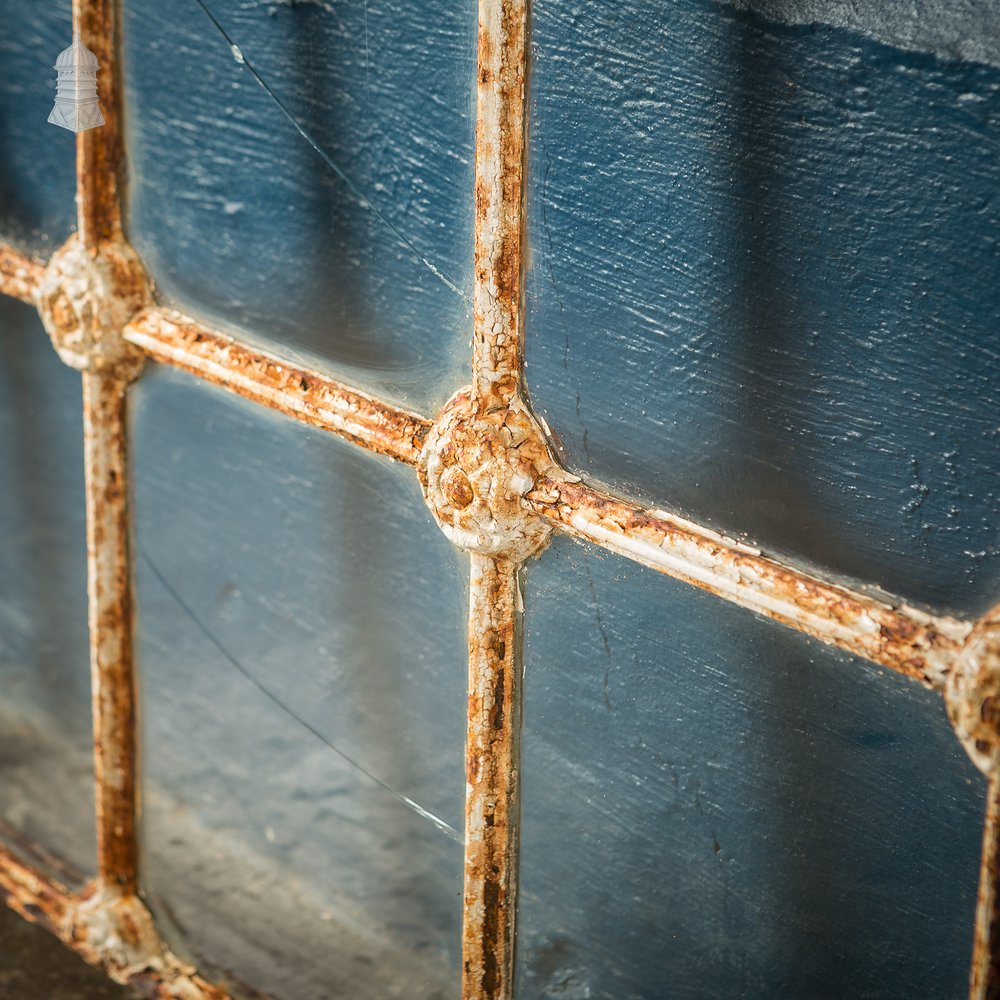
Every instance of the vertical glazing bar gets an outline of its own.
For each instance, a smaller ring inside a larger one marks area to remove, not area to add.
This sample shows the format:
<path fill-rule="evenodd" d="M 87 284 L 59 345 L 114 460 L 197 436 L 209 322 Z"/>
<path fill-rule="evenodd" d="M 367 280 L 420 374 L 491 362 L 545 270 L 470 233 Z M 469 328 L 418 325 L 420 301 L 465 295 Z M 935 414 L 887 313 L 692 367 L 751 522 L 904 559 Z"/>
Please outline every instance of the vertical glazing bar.
<path fill-rule="evenodd" d="M 136 891 L 137 854 L 136 835 L 136 717 L 132 649 L 132 622 L 127 505 L 128 489 L 125 422 L 126 383 L 113 376 L 83 373 L 89 607 L 99 874 L 104 886 L 130 895 Z"/>
<path fill-rule="evenodd" d="M 1000 901 L 997 890 L 1000 877 L 1000 777 L 994 776 L 990 779 L 983 837 L 981 865 L 970 980 L 970 1000 L 1000 1000 Z"/>
<path fill-rule="evenodd" d="M 466 829 L 463 961 L 463 997 L 467 1000 L 498 1000 L 512 995 L 519 817 L 519 756 L 521 713 L 521 665 L 517 563 L 473 554 L 471 569 Z"/>
<path fill-rule="evenodd" d="M 527 0 L 480 0 L 479 15 L 475 201 L 474 318 L 474 393 L 482 409 L 505 405 L 513 398 L 520 386 L 523 289 L 524 184 Z"/>
<path fill-rule="evenodd" d="M 472 559 L 469 635 L 469 696 L 463 958 L 463 997 L 467 1000 L 508 1000 L 513 994 L 519 811 L 519 763 L 522 661 L 519 645 L 518 562 L 501 556 L 473 554 Z M 519 401 L 522 355 L 523 267 L 527 0 L 479 0 L 475 201 L 473 405 L 478 421 L 502 421 L 504 412 Z"/>
<path fill-rule="evenodd" d="M 79 236 L 84 246 L 93 251 L 100 243 L 121 238 L 121 182 L 124 154 L 121 130 L 120 95 L 115 46 L 116 32 L 116 0 L 73 0 L 73 26 L 85 46 L 94 52 L 100 65 L 98 76 L 98 95 L 105 121 L 103 126 L 78 133 L 76 158 L 78 222 Z"/>
<path fill-rule="evenodd" d="M 136 722 L 132 643 L 132 610 L 127 517 L 128 475 L 126 456 L 126 381 L 113 374 L 83 373 L 88 559 L 88 579 L 97 816 L 98 872 L 105 887 L 129 895 L 135 894 L 137 881 L 136 806 Z M 120 183 L 124 153 L 121 134 L 120 93 L 116 61 L 116 0 L 73 0 L 73 24 L 83 43 L 95 53 L 100 65 L 97 88 L 106 124 L 77 135 L 77 192 L 79 237 L 85 251 L 95 257 L 102 247 L 122 241 Z M 116 338 L 121 331 L 100 331 Z"/>

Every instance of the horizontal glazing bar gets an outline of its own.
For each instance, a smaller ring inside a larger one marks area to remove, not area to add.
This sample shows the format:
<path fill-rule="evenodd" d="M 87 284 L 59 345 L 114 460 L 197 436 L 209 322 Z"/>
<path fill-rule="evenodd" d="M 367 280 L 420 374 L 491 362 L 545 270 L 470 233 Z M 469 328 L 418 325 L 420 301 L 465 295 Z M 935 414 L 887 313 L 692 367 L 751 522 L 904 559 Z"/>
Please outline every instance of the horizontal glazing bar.
<path fill-rule="evenodd" d="M 331 431 L 363 447 L 415 466 L 431 423 L 425 419 L 372 398 L 319 373 L 299 368 L 272 355 L 244 346 L 229 337 L 202 327 L 182 315 L 156 307 L 139 313 L 125 328 L 124 337 L 156 360 L 174 366 L 311 425 Z"/>
<path fill-rule="evenodd" d="M 759 551 L 661 511 L 648 510 L 584 484 L 547 477 L 527 496 L 533 508 L 564 531 L 618 553 L 940 689 L 955 655 L 971 628 L 969 623 L 912 609 L 900 601 L 857 593 L 821 580 L 762 556 Z M 138 314 L 126 327 L 125 337 L 156 360 L 170 364 L 314 426 L 330 430 L 363 447 L 416 466 L 432 422 L 344 386 L 325 375 L 305 369 L 242 344 L 170 310 L 153 307 Z M 32 291 L 42 272 L 42 265 L 0 245 L 0 291 L 32 301 Z"/>
<path fill-rule="evenodd" d="M 698 587 L 938 689 L 943 689 L 945 678 L 972 624 L 924 612 L 828 583 L 764 557 L 760 551 L 665 512 L 644 509 L 581 483 L 548 478 L 538 481 L 527 498 L 537 512 L 552 520 L 559 529 Z"/>
<path fill-rule="evenodd" d="M 79 895 L 74 894 L 65 885 L 35 869 L 6 848 L 0 845 L 0 899 L 25 919 L 46 929 L 79 954 L 90 964 L 109 972 L 90 948 L 85 936 L 78 934 L 73 917 L 78 907 L 86 904 L 91 890 L 86 889 Z M 127 982 L 136 989 L 136 994 L 155 1000 L 232 1000 L 228 993 L 203 979 L 165 951 L 154 967 L 145 968 L 128 978 Z"/>
<path fill-rule="evenodd" d="M 64 924 L 71 893 L 64 885 L 43 875 L 14 855 L 11 851 L 0 845 L 0 898 L 20 916 L 47 929 L 51 932 L 61 936 L 60 931 Z"/>
<path fill-rule="evenodd" d="M 45 268 L 44 264 L 20 253 L 11 246 L 0 243 L 0 293 L 16 298 L 31 304 L 35 303 L 35 293 L 42 279 Z"/>

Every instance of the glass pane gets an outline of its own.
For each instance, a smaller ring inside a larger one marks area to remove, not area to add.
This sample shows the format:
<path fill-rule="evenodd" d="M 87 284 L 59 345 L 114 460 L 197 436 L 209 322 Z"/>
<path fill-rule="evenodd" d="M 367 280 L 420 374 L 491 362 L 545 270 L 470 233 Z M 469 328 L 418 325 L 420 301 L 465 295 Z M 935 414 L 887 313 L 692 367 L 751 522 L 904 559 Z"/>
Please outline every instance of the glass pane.
<path fill-rule="evenodd" d="M 995 195 L 1000 179 L 1000 68 L 946 61 L 840 30 L 780 24 L 706 0 L 633 0 L 613 7 L 550 1 L 535 6 L 533 28 L 532 124 L 529 197 L 534 240 L 526 323 L 529 380 L 534 397 L 574 470 L 729 532 L 743 532 L 770 551 L 790 553 L 936 607 L 980 612 L 993 603 L 1000 584 L 996 463 L 1000 273 Z M 973 29 L 996 18 L 979 4 L 967 38 L 997 38 Z M 934 22 L 941 51 L 954 47 L 945 15 Z M 809 5 L 810 19 L 856 5 Z M 869 19 L 879 21 L 883 5 L 859 5 Z M 915 41 L 929 45 L 924 22 Z"/>
<path fill-rule="evenodd" d="M 54 102 L 56 74 L 53 67 L 58 54 L 72 43 L 70 0 L 52 0 L 42 4 L 32 0 L 8 0 L 3 7 L 4 28 L 0 35 L 0 239 L 11 242 L 26 252 L 47 256 L 67 238 L 75 222 L 75 140 L 72 132 L 46 122 Z"/>
<path fill-rule="evenodd" d="M 130 4 L 125 16 L 130 150 L 134 167 L 131 209 L 133 237 L 164 297 L 179 308 L 328 370 L 355 384 L 431 413 L 468 377 L 471 290 L 475 37 L 475 4 L 208 3 L 253 66 L 322 149 L 320 156 L 234 57 L 227 42 L 191 0 L 170 0 L 156 4 Z"/>
<path fill-rule="evenodd" d="M 134 434 L 143 717 L 145 884 L 159 915 L 176 925 L 174 939 L 198 960 L 285 1000 L 324 1000 L 330 996 L 453 997 L 459 982 L 464 771 L 467 569 L 426 512 L 413 472 L 173 372 L 153 370 L 138 387 Z"/>
<path fill-rule="evenodd" d="M 92 874 L 96 863 L 93 794 L 82 433 L 81 377 L 59 361 L 33 309 L 0 296 L 0 745 L 0 839 L 25 837 L 82 873 Z M 63 872 L 71 880 L 82 876 Z"/>
<path fill-rule="evenodd" d="M 561 540 L 528 572 L 523 770 L 523 829 L 517 982 L 524 997 L 685 998 L 692 1000 L 954 997 L 965 995 L 975 903 L 985 786 L 953 736 L 939 696 L 900 676 L 886 672 L 627 561 Z"/>

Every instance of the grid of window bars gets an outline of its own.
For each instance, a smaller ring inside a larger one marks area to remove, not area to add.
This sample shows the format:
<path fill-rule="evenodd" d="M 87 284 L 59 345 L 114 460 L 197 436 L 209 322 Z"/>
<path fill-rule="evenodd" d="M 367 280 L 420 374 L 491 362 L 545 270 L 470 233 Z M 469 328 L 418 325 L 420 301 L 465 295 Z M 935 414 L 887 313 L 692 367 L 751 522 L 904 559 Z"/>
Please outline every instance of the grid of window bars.
<path fill-rule="evenodd" d="M 117 979 L 143 983 L 152 996 L 224 999 L 227 995 L 178 961 L 162 942 L 138 894 L 136 724 L 125 417 L 129 383 L 138 376 L 144 356 L 165 363 L 417 469 L 426 492 L 431 442 L 486 455 L 486 485 L 451 482 L 441 502 L 454 516 L 481 490 L 504 493 L 499 502 L 509 530 L 502 545 L 459 535 L 472 560 L 468 645 L 469 661 L 462 997 L 495 1000 L 512 996 L 518 851 L 521 644 L 519 578 L 525 556 L 553 530 L 593 543 L 900 673 L 944 693 L 955 729 L 978 766 L 990 777 L 970 982 L 970 998 L 1000 996 L 1000 923 L 996 892 L 1000 830 L 1000 743 L 995 705 L 1000 703 L 1000 628 L 995 610 L 976 623 L 930 614 L 817 579 L 711 530 L 602 492 L 559 469 L 539 436 L 533 463 L 496 443 L 514 414 L 528 415 L 522 377 L 527 0 L 479 0 L 475 189 L 474 338 L 471 386 L 460 399 L 464 414 L 457 434 L 447 409 L 436 423 L 252 348 L 154 303 L 122 231 L 121 183 L 124 160 L 115 0 L 73 0 L 74 29 L 102 63 L 101 98 L 108 124 L 77 137 L 78 232 L 48 265 L 0 244 L 0 292 L 37 305 L 62 356 L 83 372 L 89 604 L 99 871 L 96 882 L 77 895 L 0 847 L 0 889 L 13 909 L 50 930 Z M 66 347 L 88 321 L 97 336 L 74 354 Z M 75 282 L 100 270 L 110 281 Z M 428 499 L 446 532 L 445 514 Z"/>

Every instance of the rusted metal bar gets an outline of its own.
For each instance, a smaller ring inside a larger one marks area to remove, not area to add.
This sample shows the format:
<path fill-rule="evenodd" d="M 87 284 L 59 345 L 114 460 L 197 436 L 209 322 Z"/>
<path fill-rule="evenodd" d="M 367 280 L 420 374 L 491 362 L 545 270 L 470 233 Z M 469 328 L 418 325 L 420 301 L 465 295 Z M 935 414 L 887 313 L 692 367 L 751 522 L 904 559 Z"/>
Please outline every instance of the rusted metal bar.
<path fill-rule="evenodd" d="M 998 882 L 1000 878 L 1000 776 L 994 775 L 989 782 L 985 822 L 983 836 L 980 875 L 970 976 L 969 1000 L 1000 1000 L 1000 899 L 998 895 Z"/>
<path fill-rule="evenodd" d="M 518 391 L 521 375 L 524 233 L 524 182 L 527 16 L 527 0 L 479 0 L 477 119 L 475 166 L 474 338 L 473 393 L 483 411 L 508 404 Z"/>
<path fill-rule="evenodd" d="M 77 182 L 78 232 L 84 247 L 93 249 L 103 242 L 113 242 L 121 238 L 121 195 L 123 188 L 124 154 L 121 114 L 121 83 L 116 56 L 116 0 L 73 0 L 73 26 L 85 46 L 93 51 L 99 62 L 98 91 L 105 122 L 103 126 L 78 133 L 76 166 Z"/>
<path fill-rule="evenodd" d="M 0 293 L 34 304 L 36 292 L 44 275 L 45 265 L 21 253 L 8 244 L 0 244 Z"/>
<path fill-rule="evenodd" d="M 132 612 L 127 505 L 128 489 L 125 408 L 127 382 L 115 376 L 83 373 L 83 383 L 89 608 L 97 812 L 98 870 L 102 882 L 123 894 L 135 894 L 137 886 L 135 689 L 132 654 Z"/>
<path fill-rule="evenodd" d="M 430 500 L 439 484 L 442 503 L 430 504 L 445 531 L 460 532 L 455 541 L 472 550 L 469 632 L 469 679 L 463 959 L 463 997 L 467 1000 L 511 1000 L 513 990 L 517 874 L 519 859 L 519 773 L 522 659 L 520 645 L 518 577 L 521 548 L 538 549 L 548 532 L 532 530 L 517 488 L 521 478 L 509 461 L 511 451 L 530 437 L 523 425 L 529 416 L 521 398 L 524 244 L 524 182 L 526 71 L 528 10 L 526 0 L 480 0 L 478 36 L 474 283 L 473 378 L 469 413 L 457 423 L 453 449 L 446 434 L 438 468 L 423 470 L 423 484 Z M 482 515 L 470 531 L 462 531 L 462 515 L 481 507 L 490 514 Z M 461 455 L 487 462 L 483 474 Z M 464 447 L 460 444 L 463 425 L 473 433 Z M 444 424 L 459 400 L 456 396 L 441 419 Z M 495 532 L 486 529 L 493 523 L 504 528 Z M 518 511 L 525 531 L 518 530 Z"/>
<path fill-rule="evenodd" d="M 945 617 L 939 617 L 830 584 L 764 557 L 759 551 L 662 511 L 648 511 L 582 483 L 550 476 L 539 479 L 527 497 L 534 509 L 567 533 L 595 543 L 649 567 L 703 589 L 940 690 L 973 625 Z"/>
<path fill-rule="evenodd" d="M 498 1000 L 512 996 L 519 820 L 521 689 L 518 565 L 508 560 L 472 554 L 469 639 L 469 676 L 465 874 L 463 943 L 463 997 L 467 1000 Z"/>
<path fill-rule="evenodd" d="M 25 919 L 44 927 L 51 932 L 62 936 L 71 895 L 70 891 L 62 884 L 45 876 L 26 863 L 5 847 L 0 844 L 0 896 L 7 905 Z"/>
<path fill-rule="evenodd" d="M 365 448 L 415 466 L 431 425 L 430 421 L 349 388 L 324 375 L 295 366 L 272 355 L 251 348 L 169 310 L 154 308 L 139 313 L 125 328 L 124 337 L 154 359 L 176 367 L 313 426 L 329 430 Z"/>
<path fill-rule="evenodd" d="M 232 1000 L 227 992 L 209 983 L 178 959 L 157 940 L 155 948 L 147 956 L 147 960 L 123 976 L 121 969 L 106 961 L 106 953 L 95 951 L 88 939 L 80 935 L 76 915 L 86 908 L 95 889 L 92 885 L 79 895 L 70 891 L 64 884 L 44 874 L 0 844 L 0 899 L 25 919 L 46 929 L 88 962 L 108 973 L 111 977 L 132 987 L 138 995 L 153 1000 Z"/>

